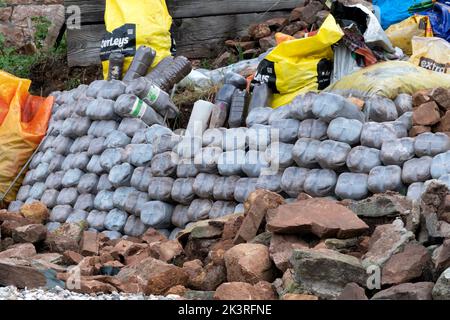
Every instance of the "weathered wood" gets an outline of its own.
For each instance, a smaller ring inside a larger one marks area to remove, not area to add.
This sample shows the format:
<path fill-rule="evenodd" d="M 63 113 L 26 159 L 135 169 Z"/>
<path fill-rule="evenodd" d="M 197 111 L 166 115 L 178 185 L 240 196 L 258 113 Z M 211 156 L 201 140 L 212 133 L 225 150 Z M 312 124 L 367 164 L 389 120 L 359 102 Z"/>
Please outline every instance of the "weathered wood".
<path fill-rule="evenodd" d="M 255 13 L 209 17 L 178 19 L 175 21 L 177 26 L 174 34 L 177 45 L 177 54 L 185 56 L 189 58 L 201 58 L 212 57 L 224 48 L 224 41 L 246 32 L 250 24 L 260 22 L 268 19 L 287 15 L 287 11 L 278 11 L 276 12 L 270 12 L 264 15 Z M 102 25 L 87 25 L 78 30 L 68 30 L 68 56 L 69 66 L 86 66 L 100 63 L 99 53 L 100 49 L 100 43 L 106 28 Z"/>
<path fill-rule="evenodd" d="M 69 67 L 78 66 L 86 66 L 98 64 L 100 63 L 100 43 L 105 31 L 105 25 L 88 25 L 86 26 L 82 26 L 81 29 L 77 29 L 67 30 L 68 46 L 68 61 Z"/>
<path fill-rule="evenodd" d="M 225 15 L 229 15 L 251 13 L 261 13 L 269 11 L 291 10 L 305 2 L 305 0 L 240 0 L 167 0 L 166 2 L 173 19 Z M 76 5 L 80 7 L 82 15 L 81 20 L 81 24 L 92 24 L 103 23 L 104 19 L 104 14 L 105 0 L 65 0 L 65 7 Z"/>

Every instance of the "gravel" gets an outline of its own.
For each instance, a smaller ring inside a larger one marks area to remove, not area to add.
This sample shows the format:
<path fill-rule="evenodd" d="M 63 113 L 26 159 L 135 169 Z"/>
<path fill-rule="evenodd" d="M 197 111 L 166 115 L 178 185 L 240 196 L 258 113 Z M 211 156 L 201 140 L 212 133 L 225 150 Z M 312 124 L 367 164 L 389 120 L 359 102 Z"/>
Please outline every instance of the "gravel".
<path fill-rule="evenodd" d="M 123 293 L 101 294 L 81 294 L 60 288 L 59 286 L 52 289 L 41 289 L 21 290 L 15 287 L 0 287 L 0 300 L 178 300 L 180 297 L 173 295 L 168 295 L 167 297 L 150 295 L 149 297 L 142 294 L 127 294 Z"/>

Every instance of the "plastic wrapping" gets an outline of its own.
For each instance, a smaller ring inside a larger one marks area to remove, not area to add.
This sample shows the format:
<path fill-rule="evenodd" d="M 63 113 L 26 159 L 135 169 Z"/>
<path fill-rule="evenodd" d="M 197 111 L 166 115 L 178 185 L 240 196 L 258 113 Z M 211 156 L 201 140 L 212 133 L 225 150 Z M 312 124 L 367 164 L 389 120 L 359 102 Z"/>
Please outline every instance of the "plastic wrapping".
<path fill-rule="evenodd" d="M 142 120 L 134 118 L 123 118 L 117 130 L 121 131 L 128 135 L 131 138 L 133 138 L 136 132 L 140 131 L 138 130 L 143 130 L 147 128 L 147 126 Z"/>
<path fill-rule="evenodd" d="M 291 103 L 292 108 L 291 115 L 294 118 L 298 120 L 303 120 L 315 118 L 312 108 L 313 108 L 313 104 L 318 95 L 317 93 L 313 92 L 309 92 L 305 94 L 297 96 Z"/>
<path fill-rule="evenodd" d="M 153 176 L 158 177 L 163 177 L 174 176 L 177 170 L 178 158 L 177 154 L 171 151 L 160 154 L 154 155 L 151 161 L 151 167 Z"/>
<path fill-rule="evenodd" d="M 130 183 L 132 187 L 142 192 L 148 192 L 148 190 L 151 180 L 152 176 L 151 169 L 152 168 L 140 167 L 134 170 Z"/>
<path fill-rule="evenodd" d="M 195 193 L 198 197 L 207 199 L 211 199 L 213 198 L 213 194 L 214 188 L 216 181 L 219 177 L 219 176 L 212 174 L 210 174 L 200 173 L 195 179 L 193 186 L 193 189 Z"/>
<path fill-rule="evenodd" d="M 69 151 L 71 153 L 76 153 L 87 152 L 92 141 L 93 137 L 91 136 L 83 136 L 76 139 L 75 139 Z"/>
<path fill-rule="evenodd" d="M 61 171 L 57 171 L 59 172 L 52 173 L 48 176 L 45 182 L 45 185 L 47 189 L 55 189 L 59 190 L 62 186 L 62 179 L 65 173 L 66 172 Z"/>
<path fill-rule="evenodd" d="M 256 178 L 240 178 L 236 183 L 234 195 L 235 200 L 240 203 L 244 203 L 247 199 L 250 194 L 256 190 L 256 186 L 258 179 Z"/>
<path fill-rule="evenodd" d="M 337 118 L 341 117 L 349 119 L 354 119 L 364 123 L 365 119 L 364 113 L 362 113 L 358 107 L 343 97 L 342 96 L 330 93 L 320 93 L 314 100 L 312 110 L 314 115 L 318 118 L 328 123 Z"/>
<path fill-rule="evenodd" d="M 398 115 L 403 115 L 404 113 L 413 111 L 413 100 L 411 95 L 407 94 L 399 94 L 395 100 L 394 101 L 397 111 Z"/>
<path fill-rule="evenodd" d="M 352 149 L 348 154 L 346 163 L 348 168 L 353 172 L 358 173 L 369 173 L 374 168 L 381 165 L 380 153 L 381 152 L 377 149 L 361 146 L 359 146 Z"/>
<path fill-rule="evenodd" d="M 135 237 L 139 237 L 144 234 L 147 228 L 138 217 L 133 216 L 129 216 L 126 223 L 124 227 L 124 233 L 129 236 Z"/>
<path fill-rule="evenodd" d="M 42 163 L 38 165 L 34 172 L 34 173 L 33 177 L 35 181 L 43 181 L 47 178 L 50 173 L 49 166 L 50 165 L 46 163 Z"/>
<path fill-rule="evenodd" d="M 423 133 L 416 137 L 414 146 L 416 155 L 419 157 L 425 156 L 429 156 L 433 157 L 439 154 L 446 152 L 450 150 L 450 138 L 446 134 L 442 133 Z"/>
<path fill-rule="evenodd" d="M 230 151 L 222 153 L 221 157 L 219 158 L 218 165 L 218 171 L 221 176 L 228 176 L 241 175 L 243 174 L 242 170 L 242 166 L 245 162 L 246 154 L 244 150 L 233 150 L 235 151 Z"/>
<path fill-rule="evenodd" d="M 109 230 L 113 231 L 122 232 L 128 218 L 128 214 L 126 212 L 116 209 L 112 209 L 106 216 L 104 222 L 104 227 Z"/>
<path fill-rule="evenodd" d="M 433 178 L 434 179 L 438 179 L 445 175 L 450 174 L 450 151 L 446 152 L 438 155 L 433 158 L 431 166 L 431 174 Z"/>
<path fill-rule="evenodd" d="M 265 159 L 271 164 L 271 168 L 275 170 L 277 168 L 286 168 L 290 166 L 294 163 L 293 156 L 293 149 L 294 145 L 282 143 L 274 142 L 270 144 L 270 145 L 265 152 Z"/>
<path fill-rule="evenodd" d="M 62 186 L 65 188 L 76 187 L 79 183 L 81 178 L 84 174 L 84 172 L 79 169 L 71 169 L 67 171 L 66 172 L 62 180 Z"/>
<path fill-rule="evenodd" d="M 124 164 L 114 166 L 109 173 L 108 178 L 112 185 L 116 187 L 125 186 L 125 185 L 129 185 L 134 169 L 134 167 L 127 163 L 122 163 Z"/>
<path fill-rule="evenodd" d="M 80 195 L 79 195 L 76 202 L 74 206 L 74 209 L 84 210 L 90 212 L 94 207 L 94 202 L 95 196 L 92 194 L 82 194 Z"/>
<path fill-rule="evenodd" d="M 216 201 L 211 208 L 210 212 L 209 213 L 209 219 L 215 219 L 220 218 L 227 215 L 233 214 L 236 206 L 236 202 L 222 201 Z"/>
<path fill-rule="evenodd" d="M 171 199 L 171 194 L 173 186 L 175 180 L 169 177 L 152 177 L 154 178 L 150 178 L 150 182 L 148 190 L 148 192 L 150 199 L 154 200 L 165 201 L 170 201 Z"/>
<path fill-rule="evenodd" d="M 298 137 L 299 139 L 304 138 L 308 138 L 318 140 L 326 140 L 327 138 L 327 134 L 328 124 L 325 122 L 321 120 L 312 119 L 308 119 L 301 122 L 299 128 L 299 132 Z"/>
<path fill-rule="evenodd" d="M 31 199 L 40 200 L 42 196 L 46 189 L 46 187 L 45 183 L 41 182 L 36 182 L 30 189 L 28 196 Z"/>
<path fill-rule="evenodd" d="M 126 86 L 123 82 L 116 80 L 110 80 L 112 81 L 107 81 L 102 87 L 97 96 L 99 98 L 114 100 L 115 100 L 121 95 L 125 93 Z"/>
<path fill-rule="evenodd" d="M 170 204 L 164 202 L 158 201 L 150 201 L 145 204 L 142 208 L 141 215 L 141 221 L 146 225 L 156 229 L 161 229 L 170 227 L 170 224 L 172 219 L 172 215 L 174 210 L 174 206 Z"/>
<path fill-rule="evenodd" d="M 185 228 L 186 225 L 190 222 L 187 214 L 189 207 L 190 206 L 178 205 L 174 209 L 171 221 L 173 225 L 179 228 Z"/>
<path fill-rule="evenodd" d="M 174 149 L 178 144 L 181 140 L 181 137 L 177 135 L 170 133 L 172 134 L 167 134 L 155 136 L 152 138 L 151 143 L 153 146 L 153 154 L 159 154 L 170 151 L 173 151 Z"/>
<path fill-rule="evenodd" d="M 247 128 L 233 128 L 229 129 L 228 129 L 224 131 L 223 149 L 224 151 L 243 150 L 246 148 Z"/>
<path fill-rule="evenodd" d="M 113 198 L 113 204 L 115 208 L 125 211 L 127 211 L 126 208 L 127 199 L 132 196 L 133 193 L 139 192 L 135 189 L 131 187 L 119 187 L 114 191 Z M 136 197 L 137 199 L 137 194 Z"/>
<path fill-rule="evenodd" d="M 90 128 L 91 124 L 91 120 L 89 118 L 85 117 L 82 117 L 78 118 L 70 118 L 65 120 L 63 124 L 61 134 L 64 136 L 74 138 L 85 136 L 88 132 Z"/>
<path fill-rule="evenodd" d="M 73 140 L 67 137 L 60 135 L 54 139 L 52 146 L 52 149 L 55 153 L 63 155 L 67 155 L 73 142 Z M 41 161 L 45 161 L 44 157 Z M 47 154 L 48 150 L 45 154 Z"/>
<path fill-rule="evenodd" d="M 373 193 L 383 193 L 387 191 L 395 191 L 399 192 L 403 190 L 404 186 L 402 182 L 402 169 L 398 166 L 392 165 L 390 166 L 381 166 L 373 168 L 370 172 L 368 182 L 368 186 L 369 190 Z"/>
<path fill-rule="evenodd" d="M 269 123 L 269 119 L 271 115 L 274 110 L 271 108 L 267 108 L 259 107 L 251 110 L 248 115 L 246 121 L 247 127 L 252 127 L 252 126 L 257 124 L 266 125 Z"/>
<path fill-rule="evenodd" d="M 257 179 L 256 188 L 257 189 L 263 189 L 271 191 L 277 193 L 281 193 L 282 189 L 281 184 L 283 173 L 279 172 L 275 174 L 263 174 Z"/>
<path fill-rule="evenodd" d="M 195 177 L 197 176 L 199 172 L 197 168 L 194 163 L 194 159 L 179 159 L 179 161 L 176 174 L 178 178 L 184 178 Z"/>
<path fill-rule="evenodd" d="M 101 232 L 102 234 L 111 240 L 116 240 L 122 238 L 122 234 L 120 232 L 114 231 L 106 230 Z"/>
<path fill-rule="evenodd" d="M 411 200 L 416 201 L 420 201 L 423 193 L 425 190 L 424 183 L 422 182 L 414 182 L 416 183 L 412 183 L 408 188 L 406 197 Z"/>
<path fill-rule="evenodd" d="M 290 119 L 285 119 L 283 120 L 279 120 L 273 121 L 271 125 L 273 130 L 278 130 L 279 138 L 280 142 L 287 143 L 293 143 L 297 140 L 299 131 L 300 123 L 298 120 Z"/>
<path fill-rule="evenodd" d="M 195 199 L 197 200 L 193 200 L 188 209 L 187 214 L 188 217 L 191 222 L 197 222 L 195 221 L 205 220 L 209 218 L 209 213 L 212 209 L 213 203 L 211 200 L 203 199 Z"/>
<path fill-rule="evenodd" d="M 212 129 L 208 129 L 203 133 L 202 142 L 203 147 L 216 147 L 223 148 L 223 146 L 224 134 L 226 129 L 222 128 L 214 128 Z"/>
<path fill-rule="evenodd" d="M 404 112 L 397 120 L 397 122 L 399 122 L 403 124 L 409 132 L 413 126 L 413 112 Z"/>
<path fill-rule="evenodd" d="M 67 205 L 58 205 L 53 208 L 50 213 L 49 220 L 55 222 L 65 223 L 70 214 L 72 213 L 73 209 L 71 206 Z"/>
<path fill-rule="evenodd" d="M 102 121 L 96 121 L 92 122 L 91 126 L 88 132 L 88 135 L 91 135 L 95 137 L 106 137 L 114 131 L 118 129 L 119 124 L 115 121 L 111 120 L 106 120 Z"/>
<path fill-rule="evenodd" d="M 287 194 L 291 197 L 295 198 L 299 197 L 297 196 L 304 191 L 304 185 L 307 176 L 310 170 L 305 168 L 289 167 L 284 172 L 281 179 L 281 189 Z"/>
<path fill-rule="evenodd" d="M 86 219 L 90 227 L 95 229 L 100 232 L 104 230 L 104 222 L 108 213 L 96 210 L 92 210 L 94 211 L 91 211 Z"/>
<path fill-rule="evenodd" d="M 335 172 L 331 170 L 325 169 L 312 169 L 306 177 L 304 185 L 304 191 L 310 195 L 314 197 L 324 197 L 333 195 L 337 181 L 337 176 Z"/>
<path fill-rule="evenodd" d="M 106 138 L 104 137 L 97 137 L 99 138 L 94 138 L 90 143 L 89 147 L 87 151 L 88 156 L 99 155 L 105 150 L 104 143 Z"/>
<path fill-rule="evenodd" d="M 261 125 L 257 124 L 248 129 L 246 133 L 247 137 L 247 144 L 249 150 L 261 151 L 265 151 L 271 142 L 272 127 L 270 126 Z M 298 131 L 296 135 L 297 138 Z"/>
<path fill-rule="evenodd" d="M 363 173 L 344 173 L 339 176 L 336 186 L 335 191 L 336 195 L 342 199 L 361 200 L 365 198 L 369 195 L 368 184 L 368 175 Z"/>
<path fill-rule="evenodd" d="M 27 200 L 29 196 L 29 191 L 30 193 L 31 186 L 27 185 L 24 185 L 20 187 L 18 192 L 16 198 L 18 201 L 22 201 L 23 202 Z"/>
<path fill-rule="evenodd" d="M 60 191 L 60 192 L 57 199 L 57 205 L 68 205 L 72 206 L 75 204 L 78 197 L 78 192 L 76 188 L 65 188 Z"/>
<path fill-rule="evenodd" d="M 395 103 L 391 100 L 387 98 L 379 96 L 375 96 L 366 100 L 365 107 L 365 112 L 367 117 L 370 121 L 379 122 L 395 121 L 399 116 Z"/>
<path fill-rule="evenodd" d="M 351 150 L 351 146 L 345 143 L 331 140 L 322 141 L 317 150 L 316 155 L 316 159 L 320 166 L 325 169 L 339 169 L 345 166 L 348 154 Z"/>
<path fill-rule="evenodd" d="M 99 178 L 97 186 L 97 192 L 99 192 L 103 190 L 109 191 L 113 189 L 113 187 L 110 181 L 109 182 L 108 174 L 104 174 L 99 177 Z"/>
<path fill-rule="evenodd" d="M 135 131 L 132 137 L 131 143 L 134 144 L 145 144 L 149 143 L 146 136 L 146 129 L 141 129 L 136 131 Z M 130 118 L 125 118 L 128 119 Z"/>
<path fill-rule="evenodd" d="M 29 165 L 29 169 L 36 169 L 37 166 L 41 163 L 42 157 L 44 153 L 42 152 L 38 152 L 32 159 Z M 42 148 L 41 149 L 42 151 Z"/>
<path fill-rule="evenodd" d="M 265 152 L 262 152 L 254 150 L 249 150 L 246 154 L 244 163 L 242 166 L 242 171 L 249 177 L 255 177 L 255 178 L 259 177 L 264 170 L 269 168 L 270 164 L 266 161 Z"/>
<path fill-rule="evenodd" d="M 195 180 L 194 178 L 179 178 L 173 182 L 173 184 L 171 192 L 171 196 L 172 200 L 178 203 L 185 205 L 189 205 L 191 202 L 195 197 L 195 193 L 193 187 Z"/>
<path fill-rule="evenodd" d="M 49 164 L 49 168 L 48 166 L 50 172 L 54 172 L 62 170 L 62 165 L 65 159 L 65 157 L 61 155 L 55 155 L 55 156 L 51 161 Z"/>
<path fill-rule="evenodd" d="M 69 216 L 66 221 L 66 223 L 73 223 L 78 224 L 83 222 L 86 221 L 88 214 L 86 211 L 74 209 L 72 212 Z"/>
<path fill-rule="evenodd" d="M 106 138 L 104 142 L 104 146 L 107 148 L 123 148 L 127 146 L 131 142 L 131 138 L 121 131 L 115 130 L 110 133 Z"/>
<path fill-rule="evenodd" d="M 431 166 L 433 158 L 425 156 L 426 157 L 417 158 L 406 161 L 403 166 L 402 175 L 402 181 L 406 184 L 410 184 L 418 182 L 424 182 L 431 179 Z"/>
<path fill-rule="evenodd" d="M 8 211 L 11 212 L 19 212 L 21 207 L 22 207 L 24 203 L 20 201 L 13 201 L 9 204 L 8 209 Z"/>
<path fill-rule="evenodd" d="M 237 182 L 240 178 L 239 176 L 232 176 L 230 177 L 217 177 L 214 182 L 213 193 L 213 198 L 216 200 L 222 200 L 233 201 L 234 199 L 234 195 Z"/>
<path fill-rule="evenodd" d="M 57 200 L 59 193 L 57 190 L 53 189 L 47 189 L 43 194 L 40 201 L 48 208 L 50 209 L 54 208 L 57 204 Z"/>
<path fill-rule="evenodd" d="M 194 163 L 198 171 L 202 173 L 217 173 L 217 167 L 218 161 L 222 153 L 222 149 L 217 147 L 207 147 L 202 149 L 199 153 L 195 155 L 194 159 Z"/>
<path fill-rule="evenodd" d="M 359 144 L 362 130 L 363 129 L 363 125 L 360 121 L 352 119 L 340 118 L 336 118 L 330 122 L 327 132 L 329 139 L 345 143 L 353 146 Z"/>
<path fill-rule="evenodd" d="M 384 141 L 394 140 L 398 138 L 402 138 L 407 137 L 407 132 L 406 128 L 402 123 L 398 122 L 389 122 L 383 123 L 369 122 L 364 124 L 363 129 L 361 135 L 361 145 L 369 147 L 379 149 L 381 149 L 382 145 Z"/>
<path fill-rule="evenodd" d="M 86 96 L 90 97 L 97 98 L 98 95 L 101 89 L 107 82 L 108 81 L 102 80 L 96 80 L 91 83 L 86 91 Z"/>
<path fill-rule="evenodd" d="M 87 171 L 91 173 L 96 173 L 94 174 L 100 175 L 104 173 L 105 171 L 100 164 L 100 156 L 96 155 L 93 155 L 86 168 Z"/>
<path fill-rule="evenodd" d="M 281 106 L 273 110 L 269 117 L 268 124 L 270 124 L 270 125 L 275 121 L 279 120 L 288 119 L 292 118 L 292 107 L 290 104 L 286 104 L 288 105 Z"/>
<path fill-rule="evenodd" d="M 100 165 L 106 172 L 108 172 L 115 166 L 120 164 L 124 161 L 126 156 L 125 154 L 125 150 L 121 148 L 115 148 L 111 149 L 106 149 L 101 155 L 99 159 Z"/>
<path fill-rule="evenodd" d="M 200 137 L 193 137 L 189 135 L 183 137 L 181 141 L 177 144 L 174 150 L 178 155 L 181 158 L 194 158 L 194 156 L 198 154 L 202 149 L 202 138 Z M 222 147 L 219 148 L 222 149 Z"/>
<path fill-rule="evenodd" d="M 382 147 L 380 154 L 380 158 L 384 165 L 397 165 L 402 166 L 404 162 L 414 158 L 414 138 L 403 138 L 401 139 L 396 139 L 383 142 Z"/>
<path fill-rule="evenodd" d="M 116 117 L 114 109 L 114 101 L 100 98 L 94 100 L 87 105 L 86 112 L 86 116 L 87 116 L 92 120 L 114 120 Z"/>
<path fill-rule="evenodd" d="M 34 171 L 36 170 L 30 170 L 25 174 L 24 181 L 23 179 L 22 185 L 31 185 L 35 182 L 33 177 L 34 175 Z"/>
<path fill-rule="evenodd" d="M 38 157 L 39 153 L 42 157 L 42 153 L 46 151 L 51 148 L 52 148 L 53 143 L 55 138 L 54 136 L 48 135 L 46 139 L 43 142 L 40 149 L 40 153 L 39 151 L 33 158 Z"/>
<path fill-rule="evenodd" d="M 109 211 L 113 209 L 114 207 L 113 202 L 113 198 L 114 192 L 113 192 L 106 190 L 100 190 L 96 196 L 94 200 L 94 207 L 98 210 L 105 211 Z"/>

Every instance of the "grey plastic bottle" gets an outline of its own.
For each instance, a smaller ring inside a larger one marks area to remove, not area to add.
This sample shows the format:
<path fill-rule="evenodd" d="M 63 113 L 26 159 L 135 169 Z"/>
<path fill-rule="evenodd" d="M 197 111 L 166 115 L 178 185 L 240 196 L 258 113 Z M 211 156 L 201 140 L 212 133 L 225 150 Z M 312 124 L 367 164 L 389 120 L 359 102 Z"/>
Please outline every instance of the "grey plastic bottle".
<path fill-rule="evenodd" d="M 361 200 L 367 197 L 369 193 L 368 186 L 368 175 L 361 173 L 344 173 L 339 176 L 335 190 L 336 195 L 342 199 Z"/>
<path fill-rule="evenodd" d="M 383 193 L 387 191 L 395 191 L 399 192 L 403 190 L 404 186 L 402 182 L 402 169 L 398 166 L 392 165 L 390 166 L 380 166 L 373 168 L 370 172 L 368 182 L 368 186 L 369 190 L 373 193 Z"/>
<path fill-rule="evenodd" d="M 229 73 L 225 75 L 224 84 L 217 94 L 210 121 L 210 125 L 209 128 L 218 128 L 223 127 L 227 119 L 230 110 L 230 106 L 232 102 L 233 95 L 237 89 L 241 90 L 245 89 L 247 83 L 245 78 L 238 74 L 234 73 Z"/>
<path fill-rule="evenodd" d="M 314 197 L 322 197 L 331 196 L 334 194 L 334 190 L 337 182 L 337 176 L 335 172 L 331 170 L 325 169 L 314 169 L 309 171 L 309 172 L 304 183 L 304 191 L 310 195 Z"/>
<path fill-rule="evenodd" d="M 230 112 L 228 120 L 228 124 L 230 128 L 236 128 L 245 126 L 245 119 L 247 115 L 248 101 L 248 93 L 244 90 L 236 90 L 233 95 L 231 104 L 230 108 Z"/>
<path fill-rule="evenodd" d="M 148 70 L 152 64 L 156 56 L 156 51 L 149 47 L 141 46 L 136 52 L 131 64 L 123 79 L 124 82 L 128 82 L 132 80 L 146 75 Z"/>
<path fill-rule="evenodd" d="M 123 73 L 124 55 L 120 53 L 112 53 L 109 58 L 108 80 L 121 80 L 122 78 Z"/>
<path fill-rule="evenodd" d="M 192 70 L 192 65 L 186 57 L 182 56 L 178 56 L 172 60 L 171 63 L 165 62 L 160 68 L 158 64 L 158 66 L 145 77 L 151 80 L 160 88 L 164 91 L 170 92 L 174 86 L 186 77 Z M 164 61 L 163 59 L 160 64 Z"/>
<path fill-rule="evenodd" d="M 249 105 L 249 112 L 254 109 L 260 107 L 270 107 L 272 102 L 273 97 L 273 93 L 271 89 L 269 87 L 267 83 L 256 83 L 258 84 L 254 84 L 253 88 L 252 95 Z"/>
<path fill-rule="evenodd" d="M 357 173 L 369 173 L 375 167 L 383 165 L 380 158 L 380 152 L 378 149 L 361 146 L 357 146 L 351 150 L 347 157 L 347 161 L 346 162 L 347 166 L 352 172 Z"/>
<path fill-rule="evenodd" d="M 170 98 L 168 93 L 159 88 L 156 84 L 147 79 L 143 77 L 141 77 L 134 80 L 129 83 L 126 89 L 126 93 L 135 95 L 145 102 L 150 106 L 156 110 L 161 116 L 166 117 L 170 119 L 174 119 L 179 115 L 179 111 Z"/>
<path fill-rule="evenodd" d="M 156 124 L 165 125 L 162 116 L 158 114 L 155 110 L 142 100 L 135 96 L 130 94 L 124 94 L 119 97 L 116 102 L 114 106 L 115 112 L 123 117 L 130 117 L 139 118 L 143 121 L 150 126 Z"/>

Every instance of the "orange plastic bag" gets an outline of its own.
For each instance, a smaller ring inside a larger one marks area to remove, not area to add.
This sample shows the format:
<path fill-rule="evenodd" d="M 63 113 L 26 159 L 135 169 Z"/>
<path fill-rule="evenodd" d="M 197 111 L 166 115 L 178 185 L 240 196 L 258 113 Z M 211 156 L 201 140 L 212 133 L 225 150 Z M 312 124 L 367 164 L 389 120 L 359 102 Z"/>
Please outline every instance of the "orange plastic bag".
<path fill-rule="evenodd" d="M 49 121 L 54 100 L 54 97 L 43 98 L 30 95 L 28 92 L 31 82 L 31 80 L 21 79 L 0 70 L 0 197 L 2 197 L 10 185 L 31 156 L 47 132 Z M 21 183 L 21 177 L 4 199 L 5 202 L 10 202 L 14 200 Z"/>

